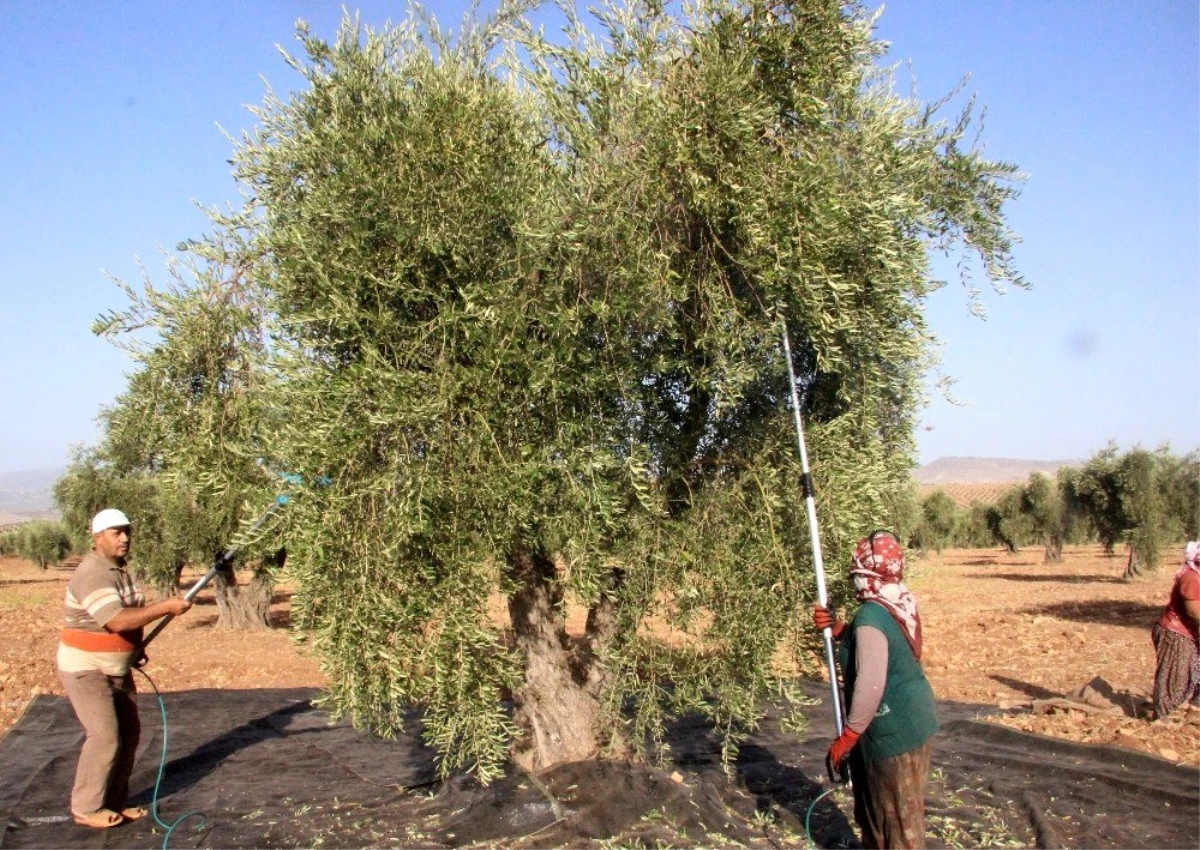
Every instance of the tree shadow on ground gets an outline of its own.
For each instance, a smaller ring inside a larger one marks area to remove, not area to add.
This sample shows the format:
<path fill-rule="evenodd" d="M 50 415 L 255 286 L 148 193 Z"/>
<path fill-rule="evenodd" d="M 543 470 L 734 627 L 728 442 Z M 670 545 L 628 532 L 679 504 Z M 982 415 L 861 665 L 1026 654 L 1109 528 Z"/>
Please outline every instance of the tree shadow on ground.
<path fill-rule="evenodd" d="M 1068 601 L 1027 607 L 1018 612 L 1025 615 L 1040 616 L 1048 616 L 1074 622 L 1098 624 L 1149 630 L 1162 611 L 1162 606 L 1122 600 L 1095 600 L 1076 602 Z"/>
<path fill-rule="evenodd" d="M 1060 705 L 1064 700 L 1082 703 L 1081 711 L 1087 706 L 1112 713 L 1118 711 L 1126 717 L 1137 719 L 1149 719 L 1153 717 L 1152 703 L 1143 695 L 1126 690 L 1118 691 L 1102 678 L 1094 677 L 1091 681 L 1067 694 L 1060 694 L 1038 685 L 993 673 L 989 678 L 1012 689 L 1022 693 L 1034 700 L 1055 700 Z"/>
<path fill-rule="evenodd" d="M 1044 562 L 1043 558 L 1022 557 L 1021 553 L 1015 554 L 1003 554 L 994 556 L 951 561 L 955 566 L 972 567 L 990 567 L 994 568 L 1028 566 L 1035 566 Z"/>
<path fill-rule="evenodd" d="M 1003 675 L 991 674 L 989 678 L 1012 689 L 1024 694 L 1034 699 L 1049 699 L 1063 696 L 1061 694 L 1038 685 L 1011 678 Z"/>
<path fill-rule="evenodd" d="M 218 625 L 219 619 L 219 614 L 215 610 L 211 613 L 195 613 L 189 612 L 186 627 L 188 630 L 209 628 L 214 628 Z"/>
<path fill-rule="evenodd" d="M 736 766 L 738 779 L 748 792 L 755 795 L 758 812 L 768 813 L 777 807 L 787 812 L 798 821 L 819 847 L 858 847 L 853 828 L 843 811 L 828 797 L 817 800 L 829 788 L 815 782 L 802 771 L 779 761 L 769 749 L 748 743 L 740 748 Z"/>
<path fill-rule="evenodd" d="M 24 579 L 0 580 L 0 587 L 9 586 L 24 586 L 45 583 L 61 583 L 62 578 L 57 576 L 42 578 Z"/>
<path fill-rule="evenodd" d="M 311 710 L 311 704 L 307 701 L 297 700 L 283 708 L 243 723 L 204 743 L 188 754 L 167 762 L 163 769 L 163 780 L 156 792 L 164 796 L 180 793 L 193 786 L 228 758 L 239 751 L 271 738 L 283 738 L 286 734 L 283 730 L 287 717 Z M 150 802 L 143 793 L 138 802 Z"/>
<path fill-rule="evenodd" d="M 1050 573 L 1033 575 L 1012 573 L 990 573 L 986 574 L 972 574 L 970 578 L 983 578 L 1032 583 L 1090 584 L 1120 584 L 1123 580 L 1118 576 L 1100 574 L 1072 575 Z"/>
<path fill-rule="evenodd" d="M 795 832 L 808 833 L 817 846 L 858 847 L 854 829 L 843 812 L 830 796 L 821 797 L 830 787 L 823 776 L 814 777 L 799 766 L 804 763 L 822 765 L 827 741 L 819 735 L 810 735 L 807 741 L 798 744 L 794 735 L 781 731 L 776 711 L 771 710 L 756 733 L 740 746 L 732 768 L 736 785 L 753 797 L 756 815 L 780 822 Z M 679 770 L 707 777 L 716 784 L 722 775 L 720 739 L 710 720 L 698 715 L 691 715 L 669 722 L 663 739 L 670 749 L 672 764 Z"/>

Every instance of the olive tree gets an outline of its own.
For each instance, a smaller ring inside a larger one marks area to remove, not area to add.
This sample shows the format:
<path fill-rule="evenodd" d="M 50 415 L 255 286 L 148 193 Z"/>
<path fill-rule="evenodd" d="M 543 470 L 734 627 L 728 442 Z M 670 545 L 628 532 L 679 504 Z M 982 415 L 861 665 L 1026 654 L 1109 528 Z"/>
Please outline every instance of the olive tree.
<path fill-rule="evenodd" d="M 1166 526 L 1164 539 L 1174 541 L 1192 540 L 1200 538 L 1200 452 L 1192 451 L 1179 458 L 1171 453 L 1168 446 L 1155 451 L 1159 472 L 1159 487 L 1163 500 L 1163 508 Z"/>
<path fill-rule="evenodd" d="M 1129 552 L 1123 578 L 1127 580 L 1158 567 L 1162 549 L 1162 537 L 1166 523 L 1163 495 L 1159 486 L 1158 458 L 1151 452 L 1136 449 L 1126 453 L 1117 465 L 1116 474 L 1120 491 L 1120 508 L 1126 529 Z"/>
<path fill-rule="evenodd" d="M 1200 486 L 1200 467 L 1193 452 L 1179 459 L 1165 446 L 1154 452 L 1136 448 L 1122 454 L 1111 442 L 1106 448 L 1096 453 L 1069 482 L 1075 498 L 1109 554 L 1113 553 L 1118 542 L 1128 544 L 1128 556 L 1123 578 L 1130 579 L 1159 566 L 1165 542 L 1183 539 L 1195 533 L 1198 511 L 1196 494 Z"/>
<path fill-rule="evenodd" d="M 1033 522 L 1024 509 L 1024 486 L 1016 483 L 1003 492 L 995 504 L 985 506 L 983 516 L 992 542 L 1002 545 L 1009 554 L 1015 554 L 1034 537 Z"/>
<path fill-rule="evenodd" d="M 988 161 L 966 142 L 971 114 L 945 122 L 931 106 L 895 95 L 867 19 L 839 2 L 702 1 L 683 8 L 604 6 L 590 22 L 573 16 L 564 42 L 546 42 L 510 7 L 452 39 L 413 21 L 377 33 L 347 22 L 333 43 L 300 29 L 300 91 L 268 96 L 234 160 L 247 191 L 245 271 L 274 329 L 269 382 L 256 394 L 270 423 L 269 460 L 309 482 L 285 515 L 290 568 L 299 584 L 293 619 L 323 659 L 330 708 L 382 733 L 398 729 L 408 703 L 420 703 L 443 770 L 467 769 L 488 780 L 510 755 L 532 768 L 661 743 L 664 719 L 690 710 L 708 715 L 731 756 L 765 696 L 780 687 L 779 648 L 803 664 L 810 636 L 795 614 L 814 594 L 780 330 L 788 328 L 832 562 L 845 558 L 856 536 L 886 520 L 913 464 L 912 430 L 931 349 L 922 303 L 933 290 L 926 250 L 965 243 L 995 282 L 1016 281 L 1002 209 L 1018 176 L 1011 165 Z M 586 609 L 585 627 L 567 631 L 567 611 Z"/>
<path fill-rule="evenodd" d="M 1045 547 L 1044 560 L 1048 563 L 1061 563 L 1067 521 L 1066 508 L 1059 487 L 1046 476 L 1034 471 L 1030 476 L 1021 493 L 1021 509 L 1029 521 L 1033 535 L 1042 539 Z"/>
<path fill-rule="evenodd" d="M 119 507 L 130 516 L 135 505 L 145 503 L 145 493 L 119 493 L 118 476 L 102 457 L 98 447 L 80 447 L 73 449 L 67 468 L 53 486 L 53 496 L 63 524 L 77 552 L 86 552 L 92 548 L 90 521 L 97 512 L 107 507 Z"/>
<path fill-rule="evenodd" d="M 989 511 L 993 506 L 985 502 L 973 500 L 968 505 L 961 515 L 956 534 L 953 540 L 953 545 L 968 548 L 988 548 L 996 542 L 992 532 Z"/>
<path fill-rule="evenodd" d="M 6 539 L 0 548 L 0 552 L 18 556 L 34 563 L 42 570 L 66 557 L 71 552 L 71 540 L 65 529 L 58 521 L 35 520 L 23 524 L 4 535 Z"/>
<path fill-rule="evenodd" d="M 170 258 L 168 284 L 158 287 L 146 279 L 140 289 L 121 282 L 129 304 L 123 309 L 109 312 L 96 321 L 93 332 L 111 339 L 130 352 L 137 366 L 124 393 L 102 414 L 103 440 L 97 451 L 109 483 L 141 484 L 142 494 L 131 493 L 121 502 L 135 526 L 134 559 L 140 570 L 165 591 L 173 589 L 186 562 L 205 568 L 236 539 L 240 528 L 271 503 L 272 490 L 282 484 L 267 462 L 259 438 L 271 425 L 263 404 L 266 370 L 267 324 L 246 269 L 252 259 L 241 239 L 240 221 L 215 215 L 216 234 L 184 245 L 182 254 Z M 282 558 L 282 548 L 268 536 L 246 550 L 253 570 L 249 584 L 238 585 L 232 564 L 223 564 L 213 584 L 221 626 L 243 629 L 266 628 L 275 572 Z M 85 474 L 73 485 L 77 490 L 88 478 Z"/>
<path fill-rule="evenodd" d="M 1056 483 L 1059 500 L 1062 506 L 1063 534 L 1066 542 L 1072 544 L 1080 544 L 1088 541 L 1092 531 L 1083 502 L 1080 497 L 1079 487 L 1081 476 L 1081 468 L 1073 466 L 1064 466 L 1056 472 Z"/>
<path fill-rule="evenodd" d="M 178 576 L 186 557 L 186 546 L 180 538 L 180 527 L 169 520 L 173 513 L 164 498 L 162 483 L 146 470 L 124 468 L 108 454 L 109 444 L 103 439 L 99 445 L 75 450 L 62 477 L 54 485 L 54 498 L 75 551 L 86 552 L 92 548 L 90 521 L 99 510 L 110 507 L 121 509 L 132 521 L 133 535 L 129 566 L 141 580 L 164 596 L 175 592 Z M 102 424 L 107 414 L 102 414 Z"/>
<path fill-rule="evenodd" d="M 1115 444 L 1111 443 L 1087 460 L 1077 475 L 1071 478 L 1075 495 L 1088 521 L 1107 554 L 1114 554 L 1116 545 L 1124 540 L 1124 535 L 1128 525 L 1123 506 L 1120 481 L 1118 473 L 1119 451 Z"/>
<path fill-rule="evenodd" d="M 924 549 L 931 549 L 940 553 L 955 540 L 962 522 L 961 511 L 951 496 L 946 491 L 939 488 L 925 496 L 921 503 L 921 521 L 917 530 L 916 539 L 919 546 Z"/>

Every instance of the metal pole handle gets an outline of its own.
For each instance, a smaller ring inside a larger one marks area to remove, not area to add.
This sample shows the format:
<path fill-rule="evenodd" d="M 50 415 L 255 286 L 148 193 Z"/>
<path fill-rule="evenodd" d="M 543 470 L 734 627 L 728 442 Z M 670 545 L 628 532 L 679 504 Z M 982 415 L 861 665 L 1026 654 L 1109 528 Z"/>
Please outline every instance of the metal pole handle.
<path fill-rule="evenodd" d="M 790 391 L 802 471 L 801 484 L 804 492 L 815 569 L 818 600 L 821 607 L 827 607 L 828 601 L 822 551 L 818 526 L 812 478 L 807 453 L 789 336 L 785 319 L 780 312 L 780 322 L 789 378 Z M 844 721 L 841 696 L 838 684 L 836 659 L 834 651 L 832 629 L 827 626 L 822 632 L 830 680 L 831 694 L 836 729 L 839 736 L 844 732 Z"/>

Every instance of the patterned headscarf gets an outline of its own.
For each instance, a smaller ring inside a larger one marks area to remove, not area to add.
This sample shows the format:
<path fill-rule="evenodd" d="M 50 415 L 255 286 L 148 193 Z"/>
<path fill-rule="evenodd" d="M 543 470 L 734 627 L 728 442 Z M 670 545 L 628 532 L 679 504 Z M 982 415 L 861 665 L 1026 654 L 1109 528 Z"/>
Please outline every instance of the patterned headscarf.
<path fill-rule="evenodd" d="M 855 587 L 857 599 L 862 602 L 874 601 L 886 608 L 902 629 L 918 661 L 921 657 L 922 641 L 922 630 L 915 597 L 903 583 L 904 552 L 892 532 L 877 531 L 859 541 L 853 559 L 854 565 L 850 572 Z"/>

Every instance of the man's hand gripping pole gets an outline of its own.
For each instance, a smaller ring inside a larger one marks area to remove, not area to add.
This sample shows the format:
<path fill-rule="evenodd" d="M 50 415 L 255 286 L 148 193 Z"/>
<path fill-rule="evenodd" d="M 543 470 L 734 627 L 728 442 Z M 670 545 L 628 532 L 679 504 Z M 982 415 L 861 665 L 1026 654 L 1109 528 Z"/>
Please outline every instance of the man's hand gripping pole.
<path fill-rule="evenodd" d="M 232 564 L 243 547 L 235 544 L 219 555 L 212 566 L 189 590 L 183 598 L 191 603 L 202 589 L 211 582 L 220 571 Z M 242 539 L 251 539 L 281 507 L 287 503 L 288 495 L 279 495 L 271 506 L 261 515 L 256 520 Z M 174 614 L 166 614 L 144 638 L 134 660 L 135 667 L 144 663 L 146 646 L 174 619 Z"/>

